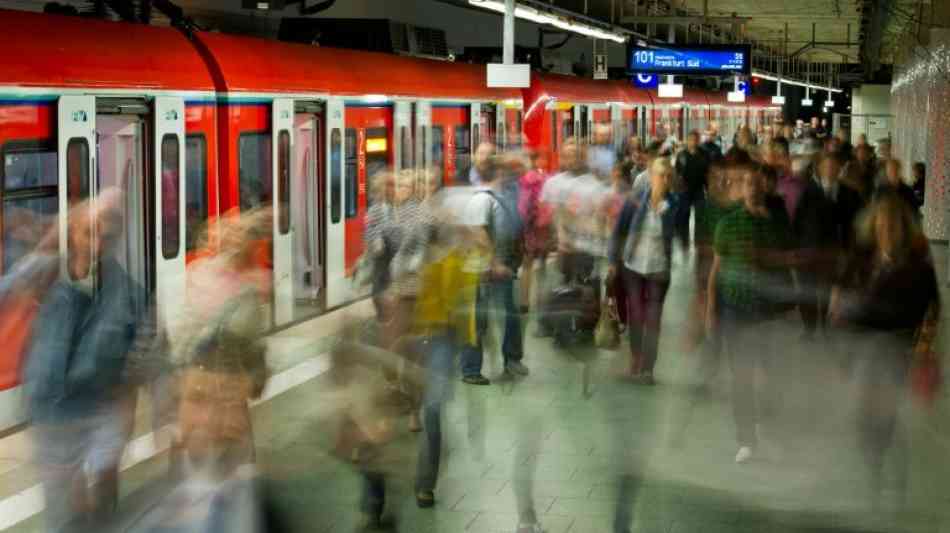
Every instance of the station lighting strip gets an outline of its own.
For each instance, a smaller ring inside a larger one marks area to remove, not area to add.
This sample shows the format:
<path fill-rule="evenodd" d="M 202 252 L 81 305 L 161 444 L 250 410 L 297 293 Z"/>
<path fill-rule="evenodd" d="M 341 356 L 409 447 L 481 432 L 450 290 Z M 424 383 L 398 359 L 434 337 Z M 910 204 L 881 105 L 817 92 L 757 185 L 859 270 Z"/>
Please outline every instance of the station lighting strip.
<path fill-rule="evenodd" d="M 835 88 L 827 86 L 822 86 L 785 78 L 780 78 L 776 76 L 755 71 L 753 71 L 751 75 L 753 77 L 778 82 L 782 84 L 799 86 L 815 90 L 824 90 L 833 93 L 843 93 L 842 89 Z"/>
<path fill-rule="evenodd" d="M 628 37 L 624 34 L 608 31 L 591 25 L 570 21 L 554 14 L 516 3 L 515 8 L 515 17 L 542 25 L 549 25 L 567 31 L 597 39 L 608 40 L 619 43 L 625 43 Z M 504 0 L 469 0 L 469 4 L 475 6 L 504 14 L 506 10 Z"/>

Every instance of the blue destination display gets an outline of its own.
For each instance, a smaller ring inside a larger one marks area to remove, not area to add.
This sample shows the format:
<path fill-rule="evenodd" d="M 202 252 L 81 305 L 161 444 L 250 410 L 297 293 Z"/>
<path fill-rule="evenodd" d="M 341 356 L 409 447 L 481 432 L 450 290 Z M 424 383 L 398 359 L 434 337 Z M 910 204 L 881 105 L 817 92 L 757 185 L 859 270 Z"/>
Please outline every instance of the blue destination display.
<path fill-rule="evenodd" d="M 748 74 L 750 69 L 749 61 L 750 53 L 749 47 L 735 46 L 724 48 L 690 47 L 677 47 L 671 46 L 662 48 L 632 47 L 631 52 L 630 69 L 635 73 L 680 74 L 714 75 L 721 74 Z"/>

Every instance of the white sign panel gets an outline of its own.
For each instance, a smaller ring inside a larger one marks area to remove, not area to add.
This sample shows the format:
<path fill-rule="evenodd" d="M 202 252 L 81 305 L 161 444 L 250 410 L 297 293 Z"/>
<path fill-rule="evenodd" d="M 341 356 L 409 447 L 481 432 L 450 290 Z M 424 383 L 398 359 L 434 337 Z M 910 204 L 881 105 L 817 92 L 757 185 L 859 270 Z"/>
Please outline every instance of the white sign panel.
<path fill-rule="evenodd" d="M 745 102 L 745 93 L 742 91 L 734 91 L 727 93 L 727 101 L 733 103 L 740 103 Z"/>
<path fill-rule="evenodd" d="M 777 105 L 784 105 L 785 103 L 785 97 L 783 96 L 773 96 L 771 100 L 772 104 Z"/>
<path fill-rule="evenodd" d="M 683 86 L 680 84 L 668 84 L 660 84 L 658 87 L 658 96 L 662 98 L 683 98 Z"/>
<path fill-rule="evenodd" d="M 813 105 L 813 101 L 810 99 L 803 99 L 801 102 L 802 106 L 804 106 L 808 107 Z"/>
<path fill-rule="evenodd" d="M 604 80 L 608 79 L 607 54 L 595 54 L 594 57 L 594 70 L 593 68 L 594 79 L 599 80 Z"/>
<path fill-rule="evenodd" d="M 526 88 L 530 86 L 530 65 L 526 64 L 487 64 L 487 86 L 491 88 Z"/>

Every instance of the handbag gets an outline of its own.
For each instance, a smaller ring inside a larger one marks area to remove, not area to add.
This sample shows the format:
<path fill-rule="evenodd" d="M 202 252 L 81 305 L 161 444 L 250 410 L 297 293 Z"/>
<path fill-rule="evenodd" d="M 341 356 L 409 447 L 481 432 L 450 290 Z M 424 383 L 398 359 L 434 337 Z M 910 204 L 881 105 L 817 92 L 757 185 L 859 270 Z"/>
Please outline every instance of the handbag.
<path fill-rule="evenodd" d="M 619 320 L 615 302 L 612 298 L 608 298 L 602 305 L 599 319 L 596 326 L 594 336 L 595 344 L 598 348 L 610 350 L 614 350 L 618 348 L 620 344 L 620 331 Z"/>

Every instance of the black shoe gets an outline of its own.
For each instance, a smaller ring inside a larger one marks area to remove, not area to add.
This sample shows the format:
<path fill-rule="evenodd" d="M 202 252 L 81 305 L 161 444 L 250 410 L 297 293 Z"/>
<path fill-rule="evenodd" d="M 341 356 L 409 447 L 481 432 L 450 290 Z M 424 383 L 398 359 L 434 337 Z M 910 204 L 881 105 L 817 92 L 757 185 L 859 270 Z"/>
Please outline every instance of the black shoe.
<path fill-rule="evenodd" d="M 424 490 L 422 491 L 417 491 L 416 496 L 417 506 L 420 508 L 432 508 L 435 504 L 434 493 L 430 490 Z"/>
<path fill-rule="evenodd" d="M 464 383 L 472 385 L 490 385 L 491 381 L 486 378 L 480 374 L 474 374 L 476 375 L 465 376 L 461 379 Z"/>
<path fill-rule="evenodd" d="M 528 368 L 523 364 L 519 361 L 510 361 L 505 365 L 505 370 L 509 373 L 520 376 L 527 376 L 530 372 Z"/>

